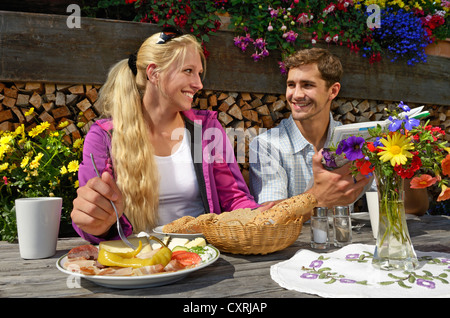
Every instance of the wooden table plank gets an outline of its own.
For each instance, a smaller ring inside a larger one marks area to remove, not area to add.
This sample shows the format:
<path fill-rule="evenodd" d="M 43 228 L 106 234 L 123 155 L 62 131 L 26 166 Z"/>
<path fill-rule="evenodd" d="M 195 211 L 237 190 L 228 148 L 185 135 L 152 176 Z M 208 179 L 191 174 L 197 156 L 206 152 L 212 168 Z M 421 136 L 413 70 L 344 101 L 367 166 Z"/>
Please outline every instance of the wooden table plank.
<path fill-rule="evenodd" d="M 76 297 L 101 298 L 105 297 L 162 298 L 251 298 L 255 299 L 280 298 L 317 298 L 317 296 L 284 289 L 270 278 L 270 266 L 291 258 L 299 249 L 310 249 L 310 230 L 308 222 L 304 227 L 297 241 L 285 250 L 266 255 L 237 255 L 226 253 L 222 253 L 219 259 L 211 265 L 198 271 L 192 273 L 185 278 L 173 284 L 151 288 L 133 289 L 115 289 L 99 286 L 82 278 L 77 286 L 76 281 L 71 281 L 69 276 L 57 270 L 55 263 L 58 258 L 67 253 L 71 248 L 87 243 L 80 238 L 61 238 L 58 243 L 56 255 L 47 259 L 33 260 L 24 260 L 20 258 L 18 244 L 14 243 L 0 242 L 0 250 L 2 257 L 0 261 L 0 297 L 18 297 L 22 298 L 37 297 Z M 417 251 L 433 251 L 450 253 L 450 217 L 444 216 L 425 216 L 407 221 L 414 246 Z M 366 225 L 359 231 L 353 231 L 353 243 L 375 244 L 371 230 L 370 225 Z M 330 247 L 327 251 L 335 251 L 337 247 Z"/>

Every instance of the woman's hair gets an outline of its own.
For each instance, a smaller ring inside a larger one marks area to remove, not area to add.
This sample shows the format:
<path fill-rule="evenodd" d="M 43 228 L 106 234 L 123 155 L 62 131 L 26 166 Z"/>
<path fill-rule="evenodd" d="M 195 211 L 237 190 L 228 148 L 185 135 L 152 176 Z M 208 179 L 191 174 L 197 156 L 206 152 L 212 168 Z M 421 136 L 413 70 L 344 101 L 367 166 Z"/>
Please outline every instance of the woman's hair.
<path fill-rule="evenodd" d="M 286 58 L 284 62 L 285 66 L 288 71 L 293 68 L 308 64 L 316 63 L 321 76 L 326 82 L 328 88 L 336 82 L 340 82 L 343 72 L 343 68 L 341 63 L 338 57 L 334 55 L 326 49 L 318 48 L 312 48 L 298 51 L 292 55 Z"/>
<path fill-rule="evenodd" d="M 157 225 L 158 220 L 159 190 L 159 178 L 158 169 L 154 157 L 154 150 L 149 138 L 148 128 L 144 120 L 142 108 L 142 99 L 145 92 L 147 81 L 146 67 L 153 62 L 156 66 L 154 72 L 158 72 L 163 76 L 172 63 L 177 63 L 181 67 L 186 55 L 187 47 L 194 47 L 199 53 L 204 65 L 205 61 L 202 48 L 193 35 L 182 35 L 171 39 L 161 44 L 156 44 L 161 33 L 157 33 L 146 39 L 137 52 L 136 64 L 137 72 L 135 77 L 128 64 L 128 59 L 124 59 L 112 67 L 105 83 L 101 88 L 99 102 L 103 110 L 103 116 L 111 117 L 113 121 L 112 146 L 112 158 L 117 184 L 124 197 L 125 207 L 125 214 L 132 224 L 135 232 L 146 231 L 150 230 Z M 160 91 L 164 91 L 164 87 L 159 87 Z"/>

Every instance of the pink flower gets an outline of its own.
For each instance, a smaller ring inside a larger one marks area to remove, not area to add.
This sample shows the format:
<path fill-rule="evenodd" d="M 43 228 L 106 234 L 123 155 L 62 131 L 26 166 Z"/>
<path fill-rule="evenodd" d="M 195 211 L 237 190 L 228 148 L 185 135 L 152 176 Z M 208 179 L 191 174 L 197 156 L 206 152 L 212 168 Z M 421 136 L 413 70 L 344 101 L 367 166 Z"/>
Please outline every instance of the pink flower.
<path fill-rule="evenodd" d="M 4 184 L 7 185 L 8 184 L 8 180 L 6 176 L 3 176 Z"/>

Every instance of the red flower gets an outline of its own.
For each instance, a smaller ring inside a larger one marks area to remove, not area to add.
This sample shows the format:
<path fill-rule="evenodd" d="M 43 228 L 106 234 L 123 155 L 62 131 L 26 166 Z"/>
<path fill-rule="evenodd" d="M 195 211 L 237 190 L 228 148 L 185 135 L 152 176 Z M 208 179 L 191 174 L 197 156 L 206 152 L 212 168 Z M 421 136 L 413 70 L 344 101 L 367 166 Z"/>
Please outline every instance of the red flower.
<path fill-rule="evenodd" d="M 355 163 L 358 170 L 362 175 L 371 175 L 375 168 L 371 165 L 370 161 L 363 159 L 357 159 Z"/>
<path fill-rule="evenodd" d="M 426 188 L 434 184 L 438 180 L 434 177 L 431 177 L 431 176 L 427 174 L 424 174 L 419 177 L 416 177 L 412 179 L 410 183 L 410 187 L 413 189 L 419 189 Z"/>
<path fill-rule="evenodd" d="M 450 176 L 450 155 L 449 153 L 441 163 L 442 169 L 442 173 L 445 175 Z"/>
<path fill-rule="evenodd" d="M 408 179 L 413 177 L 415 172 L 421 168 L 422 164 L 420 157 L 416 156 L 414 156 L 411 163 L 410 167 L 406 169 L 402 166 L 397 164 L 394 168 L 394 169 L 398 175 L 402 177 L 403 179 L 406 178 Z"/>

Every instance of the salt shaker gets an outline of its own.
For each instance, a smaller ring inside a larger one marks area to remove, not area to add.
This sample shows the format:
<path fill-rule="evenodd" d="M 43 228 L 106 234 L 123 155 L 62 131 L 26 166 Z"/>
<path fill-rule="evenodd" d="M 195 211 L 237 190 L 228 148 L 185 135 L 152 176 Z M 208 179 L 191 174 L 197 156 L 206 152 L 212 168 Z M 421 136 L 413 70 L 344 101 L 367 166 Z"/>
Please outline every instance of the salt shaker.
<path fill-rule="evenodd" d="M 328 246 L 328 217 L 327 215 L 329 210 L 325 207 L 317 207 L 313 209 L 313 213 L 311 219 L 311 247 L 317 249 L 326 249 Z"/>
<path fill-rule="evenodd" d="M 352 230 L 350 214 L 349 210 L 349 206 L 335 206 L 333 210 L 333 218 L 334 246 L 341 247 L 351 243 L 352 241 Z"/>

